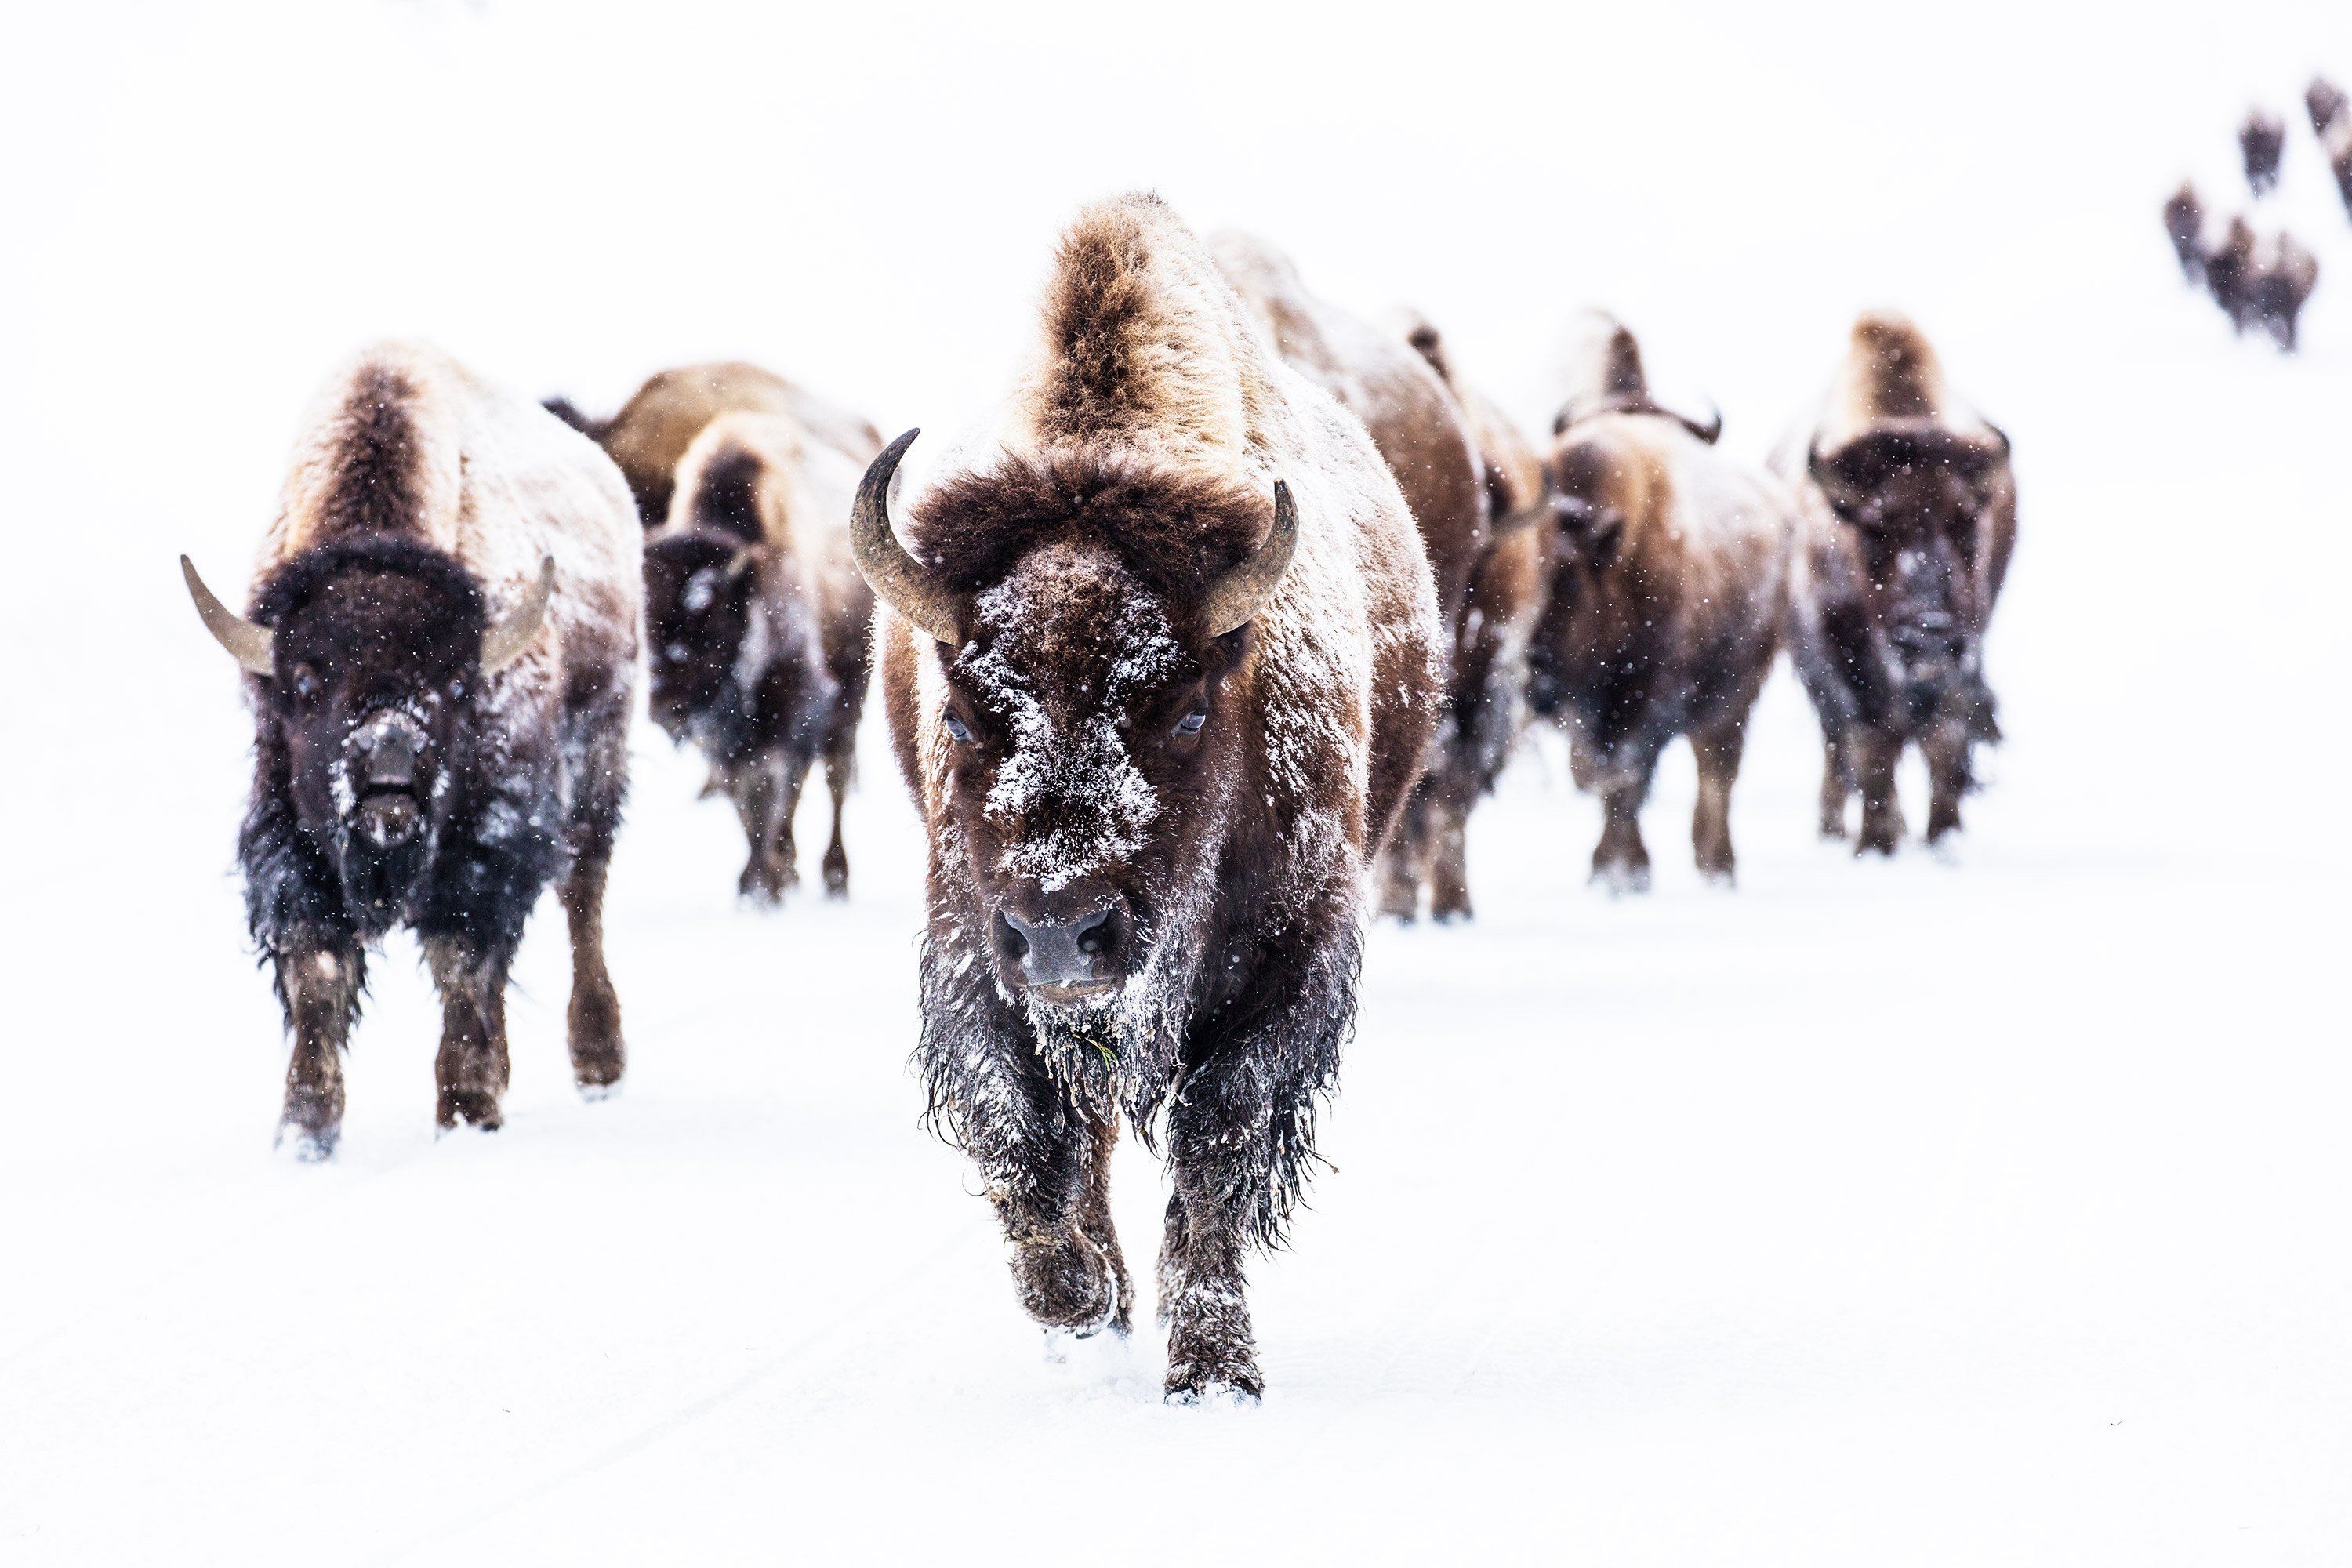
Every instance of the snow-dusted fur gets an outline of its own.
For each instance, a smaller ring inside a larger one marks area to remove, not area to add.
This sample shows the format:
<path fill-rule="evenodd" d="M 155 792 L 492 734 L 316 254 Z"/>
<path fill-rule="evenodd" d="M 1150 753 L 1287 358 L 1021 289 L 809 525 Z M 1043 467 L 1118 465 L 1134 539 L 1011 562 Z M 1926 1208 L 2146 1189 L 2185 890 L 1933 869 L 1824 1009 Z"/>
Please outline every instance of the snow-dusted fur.
<path fill-rule="evenodd" d="M 1533 706 L 1567 730 L 1578 784 L 1600 792 L 1606 814 L 1591 874 L 1618 890 L 1646 889 L 1650 865 L 1637 820 L 1663 750 L 1676 734 L 1689 737 L 1701 782 L 1692 836 L 1698 867 L 1707 878 L 1729 881 L 1735 868 L 1727 805 L 1743 752 L 1748 719 L 1774 658 L 1784 613 L 1791 500 L 1783 486 L 1726 458 L 1711 447 L 1712 432 L 1658 408 L 1650 399 L 1633 335 L 1605 321 L 1582 364 L 1549 458 L 1559 521 L 1549 532 L 1551 589 L 1531 652 Z"/>
<path fill-rule="evenodd" d="M 652 715 L 677 742 L 692 741 L 711 765 L 711 785 L 735 804 L 750 847 L 738 890 L 771 902 L 798 879 L 792 821 L 808 772 L 822 755 L 833 804 L 833 829 L 823 862 L 827 892 L 845 896 L 848 868 L 841 819 L 869 674 L 873 595 L 853 561 L 846 524 L 859 469 L 876 447 L 847 456 L 814 437 L 789 415 L 740 410 L 721 414 L 706 425 L 679 461 L 669 518 L 645 541 Z"/>
<path fill-rule="evenodd" d="M 491 388 L 434 348 L 396 342 L 369 348 L 330 381 L 308 415 L 254 580 L 252 618 L 274 629 L 274 673 L 249 680 L 257 723 L 255 786 L 240 842 L 250 930 L 275 973 L 295 1044 L 284 1117 L 310 1153 L 331 1151 L 343 1108 L 340 1055 L 362 993 L 365 947 L 395 922 L 417 931 L 444 998 L 438 1118 L 495 1127 L 508 1073 L 503 1014 L 506 969 L 543 885 L 560 878 L 574 948 L 570 1047 L 582 1086 L 602 1089 L 618 1079 L 625 1062 L 618 1008 L 602 958 L 601 906 L 605 870 L 626 784 L 626 731 L 640 627 L 639 533 L 621 476 L 596 448 L 528 401 Z M 485 677 L 478 658 L 483 628 L 520 599 L 551 558 L 553 592 L 535 638 L 514 662 Z M 377 792 L 369 746 L 388 722 L 418 748 L 413 792 Z M 421 824 L 393 842 L 372 826 L 386 819 Z"/>
<path fill-rule="evenodd" d="M 1106 1206 L 1107 1163 L 1119 1117 L 1169 1154 L 1174 1186 L 1159 1272 L 1171 1399 L 1261 1389 L 1243 1285 L 1245 1249 L 1279 1239 L 1309 1175 L 1317 1101 L 1332 1088 L 1354 1014 L 1364 873 L 1418 768 L 1439 706 L 1441 658 L 1434 592 L 1410 510 L 1360 423 L 1274 353 L 1190 230 L 1156 197 L 1132 195 L 1086 208 L 1064 236 L 1041 312 L 1041 339 L 999 447 L 935 479 L 900 508 L 909 546 L 955 606 L 959 646 L 939 644 L 892 612 L 879 620 L 891 737 L 930 837 L 920 1063 L 935 1125 L 972 1156 L 1010 1241 L 1022 1305 L 1048 1328 L 1125 1329 L 1133 1296 Z M 1289 570 L 1252 622 L 1220 637 L 1202 623 L 1207 588 L 1268 536 L 1277 479 L 1295 496 L 1299 533 Z M 1063 933 L 1097 918 L 1086 987 L 1034 984 L 1012 920 Z"/>
<path fill-rule="evenodd" d="M 1857 851 L 1894 852 L 1905 831 L 1895 791 L 1895 767 L 1907 743 L 1921 746 L 1931 777 L 1930 841 L 1960 826 L 1959 800 L 1973 786 L 1972 745 L 1998 738 L 1994 700 L 1982 668 L 1982 639 L 2015 542 L 2016 493 L 2005 436 L 1952 396 L 1933 346 L 1911 321 L 1888 312 L 1861 316 L 1816 423 L 1776 453 L 1774 468 L 1799 490 L 1800 513 L 1790 575 L 1790 639 L 1794 664 L 1821 719 L 1826 744 L 1820 826 L 1825 836 L 1843 837 L 1848 795 L 1858 787 L 1864 802 Z"/>
<path fill-rule="evenodd" d="M 546 407 L 601 444 L 624 473 L 647 530 L 667 521 L 680 460 L 702 428 L 721 413 L 740 411 L 778 414 L 792 419 L 818 442 L 863 465 L 880 448 L 880 437 L 866 420 L 761 367 L 740 362 L 717 362 L 663 370 L 649 377 L 610 420 L 587 418 L 563 398 L 549 399 Z"/>
<path fill-rule="evenodd" d="M 1473 576 L 1491 541 L 1484 469 L 1464 410 L 1444 381 L 1407 342 L 1310 293 L 1290 258 L 1256 237 L 1226 231 L 1209 242 L 1219 267 L 1280 356 L 1361 420 L 1412 509 L 1436 584 L 1449 670 L 1460 638 Z M 1452 822 L 1439 779 L 1428 778 L 1410 795 L 1387 845 L 1380 875 L 1382 913 L 1412 919 L 1420 907 L 1423 886 Z M 1446 752 L 1465 743 L 1454 732 L 1449 703 L 1424 769 L 1442 772 Z"/>
<path fill-rule="evenodd" d="M 1484 470 L 1488 527 L 1454 630 L 1447 707 L 1422 788 L 1430 803 L 1424 861 L 1415 864 L 1392 850 L 1388 869 L 1398 874 L 1384 888 L 1384 911 L 1412 919 L 1425 879 L 1431 912 L 1439 921 L 1467 918 L 1474 912 L 1466 876 L 1466 822 L 1471 812 L 1502 771 L 1528 720 L 1526 694 L 1531 638 L 1548 595 L 1552 498 L 1543 458 L 1510 418 L 1490 399 L 1459 378 L 1439 329 L 1413 311 L 1400 311 L 1392 324 L 1446 384 L 1460 406 Z"/>

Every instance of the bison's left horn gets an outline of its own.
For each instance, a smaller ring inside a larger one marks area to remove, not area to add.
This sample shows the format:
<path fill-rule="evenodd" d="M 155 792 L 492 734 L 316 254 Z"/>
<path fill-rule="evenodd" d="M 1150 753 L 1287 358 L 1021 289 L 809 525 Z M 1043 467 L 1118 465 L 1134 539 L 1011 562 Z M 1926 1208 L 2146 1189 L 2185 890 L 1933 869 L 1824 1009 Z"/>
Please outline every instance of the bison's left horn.
<path fill-rule="evenodd" d="M 1723 416 L 1720 408 L 1710 401 L 1710 419 L 1703 425 L 1685 416 L 1676 416 L 1688 431 L 1704 444 L 1716 445 L 1723 429 Z"/>
<path fill-rule="evenodd" d="M 900 458 L 920 432 L 919 428 L 906 431 L 877 456 L 862 479 L 853 508 L 851 532 L 854 556 L 861 573 L 877 595 L 899 615 L 937 641 L 957 648 L 962 642 L 950 595 L 900 543 L 892 529 L 888 512 L 888 489 Z"/>
<path fill-rule="evenodd" d="M 512 611 L 483 634 L 480 654 L 481 668 L 486 675 L 495 673 L 519 658 L 537 636 L 546 614 L 553 585 L 554 565 L 551 556 L 544 557 L 537 579 L 526 592 L 522 600 Z"/>
<path fill-rule="evenodd" d="M 246 671 L 267 678 L 274 672 L 272 630 L 237 616 L 218 600 L 205 584 L 189 558 L 184 554 L 179 558 L 185 582 L 198 613 L 208 631 Z"/>
<path fill-rule="evenodd" d="M 1219 637 L 1234 631 L 1255 618 L 1280 583 L 1292 560 L 1297 539 L 1297 513 L 1287 483 L 1278 479 L 1275 484 L 1275 518 L 1267 538 L 1252 554 L 1225 572 L 1209 588 L 1203 605 L 1209 636 Z"/>

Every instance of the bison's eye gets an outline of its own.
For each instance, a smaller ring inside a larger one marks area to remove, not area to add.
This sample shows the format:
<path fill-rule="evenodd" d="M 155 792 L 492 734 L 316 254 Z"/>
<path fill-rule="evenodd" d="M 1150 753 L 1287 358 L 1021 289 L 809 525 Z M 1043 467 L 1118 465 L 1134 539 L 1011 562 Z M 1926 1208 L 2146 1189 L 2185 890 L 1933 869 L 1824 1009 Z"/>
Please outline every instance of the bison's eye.
<path fill-rule="evenodd" d="M 970 744 L 972 740 L 971 732 L 960 718 L 950 712 L 944 717 L 943 725 L 951 739 L 961 744 Z"/>
<path fill-rule="evenodd" d="M 1205 724 L 1207 715 L 1206 709 L 1196 707 L 1186 713 L 1174 727 L 1173 734 L 1179 738 L 1199 735 Z"/>
<path fill-rule="evenodd" d="M 307 700 L 315 696 L 320 689 L 320 683 L 314 670 L 306 664 L 298 664 L 290 673 L 290 684 L 296 698 Z"/>
<path fill-rule="evenodd" d="M 453 700 L 462 700 L 466 692 L 466 684 L 463 677 L 452 679 L 448 688 L 449 696 Z"/>

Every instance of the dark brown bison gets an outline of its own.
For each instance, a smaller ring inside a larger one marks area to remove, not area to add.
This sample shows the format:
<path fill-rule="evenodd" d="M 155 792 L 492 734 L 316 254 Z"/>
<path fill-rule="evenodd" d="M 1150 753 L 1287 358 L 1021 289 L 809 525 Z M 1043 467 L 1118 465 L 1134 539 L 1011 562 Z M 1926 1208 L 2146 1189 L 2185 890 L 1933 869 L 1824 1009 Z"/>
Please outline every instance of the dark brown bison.
<path fill-rule="evenodd" d="M 1362 421 L 1411 507 L 1433 571 L 1449 657 L 1458 647 L 1474 575 L 1490 543 L 1486 477 L 1463 406 L 1423 358 L 1395 336 L 1318 299 L 1306 289 L 1290 259 L 1253 236 L 1229 233 L 1213 237 L 1209 247 L 1223 273 L 1279 355 Z M 1477 766 L 1463 751 L 1479 744 L 1480 736 L 1463 737 L 1444 718 L 1422 781 L 1410 795 L 1383 854 L 1381 912 L 1409 920 L 1417 913 L 1424 883 L 1446 837 L 1450 799 L 1462 795 L 1461 768 Z"/>
<path fill-rule="evenodd" d="M 2286 124 L 2282 119 L 2258 108 L 2251 111 L 2240 130 L 2239 142 L 2246 177 L 2252 194 L 2258 198 L 2276 188 L 2286 134 Z"/>
<path fill-rule="evenodd" d="M 1417 314 L 1403 311 L 1395 325 L 1449 388 L 1461 406 L 1484 469 L 1488 527 L 1456 625 L 1446 708 L 1423 789 L 1429 795 L 1432 819 L 1426 871 L 1432 915 L 1442 922 L 1474 913 L 1466 879 L 1466 822 L 1478 798 L 1493 787 L 1526 724 L 1529 644 L 1548 595 L 1552 497 L 1543 458 L 1499 406 L 1458 378 L 1439 330 Z M 1412 919 L 1419 889 L 1401 877 L 1387 885 L 1383 912 Z M 1391 869 L 1403 868 L 1402 857 L 1391 855 Z"/>
<path fill-rule="evenodd" d="M 2163 216 L 2166 228 L 2185 279 L 2194 286 L 2205 282 L 2205 253 L 2202 239 L 2205 217 L 2203 205 L 2190 183 L 2185 182 L 2164 204 Z"/>
<path fill-rule="evenodd" d="M 1441 655 L 1434 591 L 1410 510 L 1361 425 L 1274 353 L 1192 232 L 1157 198 L 1133 195 L 1087 208 L 1064 237 L 1044 303 L 1038 359 L 992 441 L 953 450 L 903 507 L 907 545 L 893 533 L 887 497 L 912 431 L 884 450 L 861 486 L 853 528 L 860 564 L 890 611 L 877 622 L 891 737 L 930 836 L 919 1061 L 934 1124 L 974 1158 L 1005 1232 L 1021 1304 L 1050 1331 L 1125 1331 L 1133 1290 L 1107 1207 L 1108 1162 L 1121 1112 L 1141 1137 L 1165 1140 L 1174 1186 L 1158 1270 L 1172 1401 L 1261 1390 L 1244 1290 L 1244 1253 L 1282 1237 L 1312 1163 L 1315 1117 L 1353 1022 L 1366 868 L 1417 773 L 1438 710 Z"/>
<path fill-rule="evenodd" d="M 807 773 L 822 755 L 833 806 L 833 826 L 822 868 L 828 894 L 845 895 L 848 879 L 842 816 L 870 668 L 871 592 L 856 570 L 849 543 L 847 519 L 860 469 L 785 415 L 734 411 L 710 420 L 680 459 L 670 517 L 646 539 L 646 617 L 651 654 L 650 713 L 675 742 L 693 742 L 711 765 L 711 787 L 734 802 L 751 847 L 738 889 L 748 897 L 772 902 L 798 879 L 792 821 Z"/>
<path fill-rule="evenodd" d="M 2308 100 L 2323 153 L 2335 177 L 2347 212 L 2352 212 L 2352 105 L 2348 105 L 2341 93 L 2323 83 L 2315 83 Z M 2324 122 L 2320 119 L 2323 109 L 2327 112 Z M 2325 88 L 2327 97 L 2320 96 Z"/>
<path fill-rule="evenodd" d="M 651 376 L 610 420 L 590 420 L 563 397 L 548 399 L 545 407 L 603 446 L 627 480 L 646 529 L 660 527 L 669 516 L 677 465 L 701 429 L 720 414 L 736 411 L 778 414 L 791 418 L 815 439 L 863 465 L 880 448 L 880 437 L 870 424 L 767 370 L 741 362 L 721 362 L 665 370 Z"/>
<path fill-rule="evenodd" d="M 1650 865 L 1637 821 L 1662 752 L 1675 735 L 1687 735 L 1696 758 L 1700 789 L 1693 832 L 1697 867 L 1709 879 L 1729 882 L 1736 865 L 1727 816 L 1749 714 L 1775 658 L 1783 615 L 1790 503 L 1782 487 L 1712 450 L 1720 418 L 1704 426 L 1660 408 L 1650 399 L 1634 337 L 1620 324 L 1601 317 L 1586 342 L 1549 461 L 1559 525 L 1549 531 L 1550 591 L 1531 650 L 1530 694 L 1535 710 L 1567 730 L 1577 784 L 1600 793 L 1606 816 L 1591 873 L 1613 890 L 1645 890 Z"/>
<path fill-rule="evenodd" d="M 493 390 L 435 349 L 394 343 L 369 350 L 331 382 L 308 417 L 244 616 L 215 600 L 184 557 L 183 570 L 205 625 L 246 670 L 257 720 L 255 786 L 239 842 L 251 933 L 270 962 L 294 1043 L 283 1120 L 306 1158 L 332 1152 L 345 1101 L 340 1057 L 363 993 L 365 949 L 396 923 L 415 931 L 443 1001 L 437 1120 L 496 1128 L 509 1070 L 503 1005 L 509 964 L 544 885 L 558 880 L 573 945 L 569 1046 L 583 1092 L 608 1090 L 625 1067 L 619 1006 L 603 957 L 601 901 L 626 783 L 626 737 L 640 623 L 639 534 L 623 480 L 604 455 L 530 403 Z"/>
<path fill-rule="evenodd" d="M 2315 78 L 2307 89 L 2305 102 L 2314 132 L 2325 138 L 2330 127 L 2345 118 L 2352 109 L 2352 100 L 2339 89 L 2324 78 Z"/>
<path fill-rule="evenodd" d="M 2317 258 L 2291 235 L 2283 232 L 2261 240 L 2242 216 L 2232 217 L 2221 244 L 2204 254 L 2202 266 L 2207 287 L 2240 334 L 2252 326 L 2266 331 L 2283 353 L 2297 350 L 2299 314 L 2316 284 Z"/>
<path fill-rule="evenodd" d="M 1894 777 L 1904 747 L 1916 742 L 1927 762 L 1932 787 L 1927 832 L 1931 843 L 1960 826 L 1960 797 L 1973 786 L 1972 746 L 1999 739 L 1993 696 L 1984 676 L 1981 642 L 2014 545 L 2016 499 L 2006 436 L 1952 398 L 1935 352 L 1915 324 L 1895 314 L 1863 315 L 1817 422 L 1775 460 L 1800 493 L 1800 524 L 1790 584 L 1791 654 L 1823 729 L 1827 752 L 1819 820 L 1824 837 L 1844 837 L 1847 796 L 1857 786 L 1864 801 L 1857 850 L 1893 854 L 1905 832 Z"/>

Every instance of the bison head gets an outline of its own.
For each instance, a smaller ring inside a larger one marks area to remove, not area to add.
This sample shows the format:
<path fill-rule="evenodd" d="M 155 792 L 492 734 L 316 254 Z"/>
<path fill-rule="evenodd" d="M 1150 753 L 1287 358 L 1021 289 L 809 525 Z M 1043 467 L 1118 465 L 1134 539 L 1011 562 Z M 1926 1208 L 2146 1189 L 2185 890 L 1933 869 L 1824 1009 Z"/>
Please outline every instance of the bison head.
<path fill-rule="evenodd" d="M 1988 547 L 1986 516 L 1992 500 L 1990 486 L 2009 455 L 2008 438 L 1995 428 L 1977 435 L 1924 424 L 1874 427 L 1831 452 L 1813 449 L 1810 472 L 1854 542 L 1870 625 L 1882 635 L 1906 704 L 1917 720 L 1976 691 L 1979 679 L 1981 630 L 1990 609 L 1981 552 Z"/>
<path fill-rule="evenodd" d="M 779 746 L 806 755 L 817 750 L 839 689 L 825 658 L 815 611 L 805 585 L 793 580 L 793 564 L 762 543 L 748 543 L 722 532 L 699 529 L 658 537 L 646 552 L 646 616 L 652 651 L 650 713 L 674 741 L 693 740 L 715 763 L 738 764 L 762 748 Z"/>
<path fill-rule="evenodd" d="M 259 683 L 266 749 L 283 754 L 291 808 L 304 833 L 335 858 L 351 910 L 366 928 L 388 924 L 421 876 L 447 811 L 449 786 L 465 738 L 461 719 L 482 679 L 519 656 L 538 633 L 553 578 L 551 560 L 516 608 L 496 624 L 488 623 L 483 595 L 470 574 L 443 552 L 402 540 L 365 540 L 319 546 L 281 565 L 262 585 L 252 621 L 237 616 L 212 595 L 184 556 L 184 574 L 207 628 Z"/>
<path fill-rule="evenodd" d="M 968 879 L 1001 990 L 1039 1020 L 1104 1009 L 1148 968 L 1188 892 L 1203 887 L 1222 841 L 1216 805 L 1239 775 L 1245 728 L 1229 679 L 1248 654 L 1252 623 L 1288 567 L 1298 527 L 1287 486 L 1276 481 L 1270 509 L 1263 491 L 1081 449 L 1016 458 L 943 485 L 928 502 L 925 537 L 950 542 L 930 565 L 911 557 L 890 531 L 887 489 L 912 431 L 878 458 L 860 488 L 852 530 L 859 563 L 879 595 L 935 642 L 940 696 L 924 721 L 938 723 L 946 821 L 932 824 L 950 876 Z"/>

